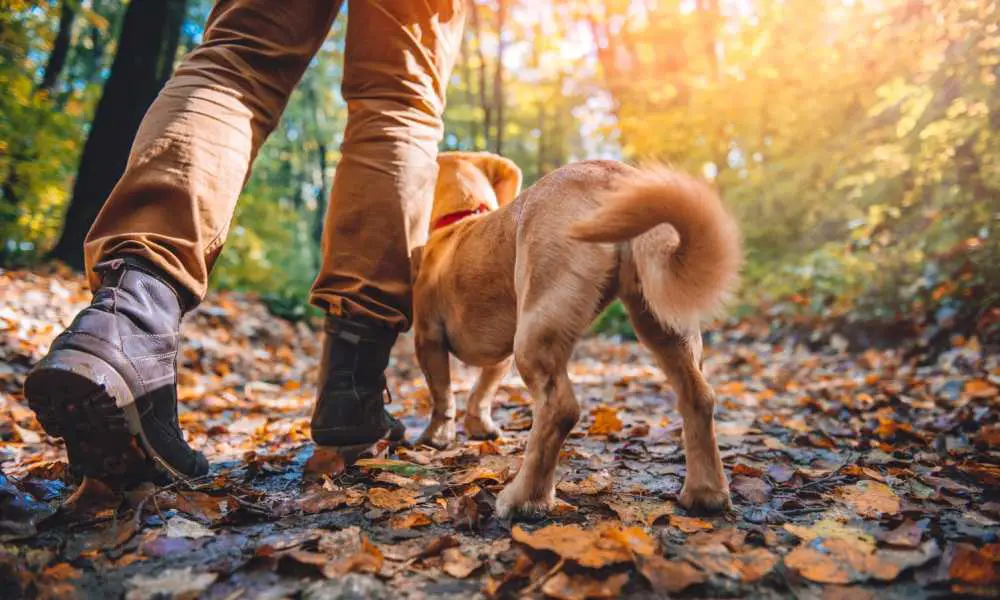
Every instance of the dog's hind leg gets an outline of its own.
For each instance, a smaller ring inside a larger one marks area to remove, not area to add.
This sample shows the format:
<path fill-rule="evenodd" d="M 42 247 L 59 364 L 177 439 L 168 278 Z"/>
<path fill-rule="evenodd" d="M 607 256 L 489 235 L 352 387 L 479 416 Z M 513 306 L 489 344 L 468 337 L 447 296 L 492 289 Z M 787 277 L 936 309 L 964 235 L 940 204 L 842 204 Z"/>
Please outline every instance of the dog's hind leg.
<path fill-rule="evenodd" d="M 626 305 L 637 336 L 653 353 L 659 365 L 668 377 L 678 396 L 679 410 L 683 420 L 683 436 L 687 475 L 678 501 L 684 508 L 708 512 L 720 511 L 731 507 L 728 485 L 723 469 L 715 433 L 714 420 L 715 394 L 701 372 L 702 341 L 698 329 L 685 334 L 665 328 L 648 310 L 641 295 L 622 297 Z"/>
<path fill-rule="evenodd" d="M 555 474 L 562 445 L 579 418 L 580 408 L 567 372 L 567 364 L 573 348 L 592 318 L 601 298 L 601 290 L 591 283 L 567 274 L 564 278 L 545 286 L 537 298 L 527 293 L 526 306 L 520 312 L 514 347 L 515 364 L 534 401 L 533 420 L 522 465 L 517 475 L 497 497 L 497 512 L 502 517 L 535 517 L 543 515 L 553 507 L 555 500 Z"/>
<path fill-rule="evenodd" d="M 450 384 L 450 357 L 446 346 L 440 341 L 431 336 L 422 335 L 418 332 L 416 339 L 416 353 L 418 361 L 427 381 L 433 404 L 431 421 L 418 440 L 417 444 L 425 444 L 440 449 L 450 446 L 456 438 L 456 407 Z"/>
<path fill-rule="evenodd" d="M 500 383 L 509 370 L 513 361 L 513 357 L 509 357 L 499 363 L 482 368 L 477 381 L 468 398 L 464 420 L 465 432 L 470 439 L 479 440 L 492 440 L 500 437 L 500 431 L 492 418 L 492 405 L 494 397 Z"/>

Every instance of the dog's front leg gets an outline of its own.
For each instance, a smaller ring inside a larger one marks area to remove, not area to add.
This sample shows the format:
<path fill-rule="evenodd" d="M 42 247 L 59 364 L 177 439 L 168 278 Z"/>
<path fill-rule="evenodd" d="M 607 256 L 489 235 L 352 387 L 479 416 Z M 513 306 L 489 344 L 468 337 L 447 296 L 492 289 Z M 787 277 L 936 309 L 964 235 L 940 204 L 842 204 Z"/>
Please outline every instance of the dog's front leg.
<path fill-rule="evenodd" d="M 427 381 L 433 404 L 431 421 L 418 440 L 418 444 L 425 444 L 440 449 L 444 449 L 453 443 L 456 437 L 456 409 L 454 397 L 451 391 L 449 353 L 441 338 L 431 335 L 422 334 L 418 331 L 416 337 L 416 352 L 418 361 Z"/>

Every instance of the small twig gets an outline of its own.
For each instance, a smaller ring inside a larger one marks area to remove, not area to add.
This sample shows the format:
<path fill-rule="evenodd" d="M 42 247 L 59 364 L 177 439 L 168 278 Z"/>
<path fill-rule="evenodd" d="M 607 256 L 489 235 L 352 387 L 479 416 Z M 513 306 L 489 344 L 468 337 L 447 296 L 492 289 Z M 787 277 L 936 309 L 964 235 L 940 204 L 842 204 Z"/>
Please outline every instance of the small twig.
<path fill-rule="evenodd" d="M 525 596 L 535 592 L 542 587 L 545 583 L 559 572 L 565 564 L 565 559 L 560 557 L 560 560 L 547 572 L 540 578 L 522 590 L 521 589 L 520 596 Z"/>

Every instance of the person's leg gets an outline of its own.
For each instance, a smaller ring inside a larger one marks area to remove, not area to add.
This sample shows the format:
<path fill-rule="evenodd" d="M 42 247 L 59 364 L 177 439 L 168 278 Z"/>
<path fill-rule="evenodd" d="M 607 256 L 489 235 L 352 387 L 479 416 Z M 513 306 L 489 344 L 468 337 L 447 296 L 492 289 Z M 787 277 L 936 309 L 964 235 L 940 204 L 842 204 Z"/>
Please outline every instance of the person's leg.
<path fill-rule="evenodd" d="M 410 250 L 426 241 L 437 170 L 437 150 L 443 135 L 443 116 L 448 79 L 459 50 L 465 7 L 464 0 L 430 0 L 419 2 L 381 2 L 377 0 L 349 1 L 343 91 L 348 107 L 348 119 L 325 224 L 323 247 L 323 264 L 312 291 L 311 302 L 341 316 L 358 317 L 400 331 L 408 329 L 412 315 Z"/>
<path fill-rule="evenodd" d="M 200 299 L 205 293 L 211 268 L 224 243 L 236 204 L 258 150 L 277 124 L 292 91 L 327 34 L 343 0 L 219 0 L 207 21 L 203 42 L 184 59 L 149 110 L 137 132 L 126 171 L 101 210 L 85 241 L 86 265 L 94 290 L 101 280 L 93 271 L 93 266 L 111 256 L 136 255 L 148 261 Z"/>
<path fill-rule="evenodd" d="M 458 53 L 465 12 L 463 0 L 429 0 L 418 2 L 366 0 L 349 0 L 343 91 L 348 107 L 348 120 L 326 220 L 323 245 L 324 261 L 312 291 L 312 302 L 329 312 L 319 395 L 312 422 L 312 434 L 317 443 L 343 448 L 346 454 L 365 448 L 387 434 L 402 435 L 402 428 L 383 409 L 384 372 L 396 334 L 409 328 L 412 314 L 410 251 L 425 242 L 437 172 L 437 147 L 443 136 L 443 115 L 448 78 Z"/>
<path fill-rule="evenodd" d="M 65 440 L 71 466 L 80 474 L 127 484 L 150 476 L 187 477 L 203 475 L 209 469 L 205 458 L 187 445 L 177 421 L 176 360 L 181 316 L 204 295 L 209 273 L 225 237 L 236 202 L 256 152 L 276 124 L 292 90 L 323 40 L 340 5 L 339 0 L 298 0 L 278 3 L 265 0 L 220 0 L 209 17 L 203 43 L 184 60 L 148 112 L 138 132 L 126 170 L 92 228 L 85 245 L 88 274 L 95 292 L 93 301 L 54 342 L 48 355 L 27 375 L 24 394 L 47 432 Z"/>

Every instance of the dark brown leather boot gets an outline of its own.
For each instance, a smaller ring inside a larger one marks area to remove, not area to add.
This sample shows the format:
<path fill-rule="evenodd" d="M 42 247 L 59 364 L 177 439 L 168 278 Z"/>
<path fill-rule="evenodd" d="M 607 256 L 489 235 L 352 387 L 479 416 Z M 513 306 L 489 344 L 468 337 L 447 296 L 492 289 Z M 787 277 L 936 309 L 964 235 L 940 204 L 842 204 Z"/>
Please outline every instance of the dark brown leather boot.
<path fill-rule="evenodd" d="M 324 446 L 334 446 L 350 461 L 386 436 L 392 441 L 401 441 L 405 434 L 405 426 L 385 410 L 387 387 L 384 372 L 388 365 L 390 353 L 397 336 L 395 331 L 329 315 L 326 321 L 326 333 L 319 382 L 319 391 L 311 422 L 312 437 L 317 444 Z"/>
<path fill-rule="evenodd" d="M 151 479 L 155 481 L 201 476 L 208 472 L 208 461 L 185 442 L 177 420 L 176 363 L 181 315 L 192 305 L 191 298 L 156 269 L 141 259 L 126 257 L 107 261 L 95 267 L 103 280 L 89 307 L 80 312 L 68 329 L 56 338 L 48 355 L 29 372 L 24 387 L 25 396 L 47 433 L 65 440 L 71 468 L 79 475 L 99 478 L 114 485 L 129 485 Z"/>

